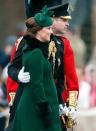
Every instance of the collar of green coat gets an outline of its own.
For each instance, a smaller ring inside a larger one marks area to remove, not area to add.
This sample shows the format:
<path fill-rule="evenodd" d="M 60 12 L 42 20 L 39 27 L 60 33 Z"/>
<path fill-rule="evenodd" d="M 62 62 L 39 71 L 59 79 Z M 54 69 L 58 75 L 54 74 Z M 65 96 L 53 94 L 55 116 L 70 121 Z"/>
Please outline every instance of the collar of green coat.
<path fill-rule="evenodd" d="M 24 48 L 23 49 L 24 51 L 33 50 L 37 48 L 41 49 L 44 56 L 44 57 L 48 58 L 48 52 L 49 42 L 42 42 L 35 38 L 28 37 L 24 37 L 25 41 L 26 41 L 25 44 Z"/>

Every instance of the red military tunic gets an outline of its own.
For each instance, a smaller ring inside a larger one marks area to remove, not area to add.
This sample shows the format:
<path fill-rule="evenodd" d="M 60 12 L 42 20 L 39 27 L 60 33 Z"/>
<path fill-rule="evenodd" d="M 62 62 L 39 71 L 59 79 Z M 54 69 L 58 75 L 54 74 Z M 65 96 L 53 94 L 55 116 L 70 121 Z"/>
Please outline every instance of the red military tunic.
<path fill-rule="evenodd" d="M 7 88 L 7 93 L 8 101 L 9 105 L 12 105 L 13 100 L 18 87 L 18 83 L 16 81 L 12 80 L 13 79 L 9 76 L 8 76 L 6 84 Z M 21 40 L 22 40 L 22 37 L 20 37 L 16 42 L 12 52 L 11 57 L 10 63 L 13 61 L 15 54 L 19 45 Z"/>
<path fill-rule="evenodd" d="M 79 90 L 78 80 L 76 72 L 75 64 L 74 59 L 74 55 L 73 50 L 68 39 L 64 37 L 61 37 L 62 41 L 63 39 L 64 47 L 64 71 L 65 75 L 64 73 L 66 79 L 67 89 L 65 88 L 62 94 L 62 96 L 65 103 L 67 100 L 68 100 L 70 91 L 73 91 L 74 92 L 75 90 L 77 95 Z"/>

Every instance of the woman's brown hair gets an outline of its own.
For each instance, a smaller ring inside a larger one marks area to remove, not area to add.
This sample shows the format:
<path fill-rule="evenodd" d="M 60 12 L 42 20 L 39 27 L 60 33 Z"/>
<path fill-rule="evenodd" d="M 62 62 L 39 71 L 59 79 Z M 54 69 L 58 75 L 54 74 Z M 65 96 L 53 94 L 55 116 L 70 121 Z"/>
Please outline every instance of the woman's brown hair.
<path fill-rule="evenodd" d="M 27 29 L 24 36 L 29 36 L 33 38 L 34 38 L 37 32 L 38 31 L 42 29 L 43 28 L 39 26 L 36 22 L 34 18 L 35 17 L 32 17 L 28 18 L 25 22 Z"/>

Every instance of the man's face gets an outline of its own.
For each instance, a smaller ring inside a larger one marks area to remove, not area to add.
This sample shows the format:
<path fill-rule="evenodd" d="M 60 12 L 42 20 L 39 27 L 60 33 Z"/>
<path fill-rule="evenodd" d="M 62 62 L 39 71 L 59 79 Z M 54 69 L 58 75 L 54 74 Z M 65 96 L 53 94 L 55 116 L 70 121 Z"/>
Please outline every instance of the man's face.
<path fill-rule="evenodd" d="M 52 27 L 54 32 L 58 34 L 63 34 L 67 31 L 69 24 L 68 19 L 60 18 L 54 18 L 53 26 Z"/>

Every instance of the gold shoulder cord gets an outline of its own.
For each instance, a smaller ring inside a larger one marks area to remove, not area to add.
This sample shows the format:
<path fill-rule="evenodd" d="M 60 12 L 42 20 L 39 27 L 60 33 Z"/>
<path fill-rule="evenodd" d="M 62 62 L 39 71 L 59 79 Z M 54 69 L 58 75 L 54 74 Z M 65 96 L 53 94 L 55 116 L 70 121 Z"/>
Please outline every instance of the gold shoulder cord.
<path fill-rule="evenodd" d="M 49 51 L 48 58 L 49 60 L 52 55 L 53 61 L 53 73 L 54 75 L 55 63 L 55 55 L 57 51 L 57 49 L 54 41 L 51 41 L 49 44 Z"/>

